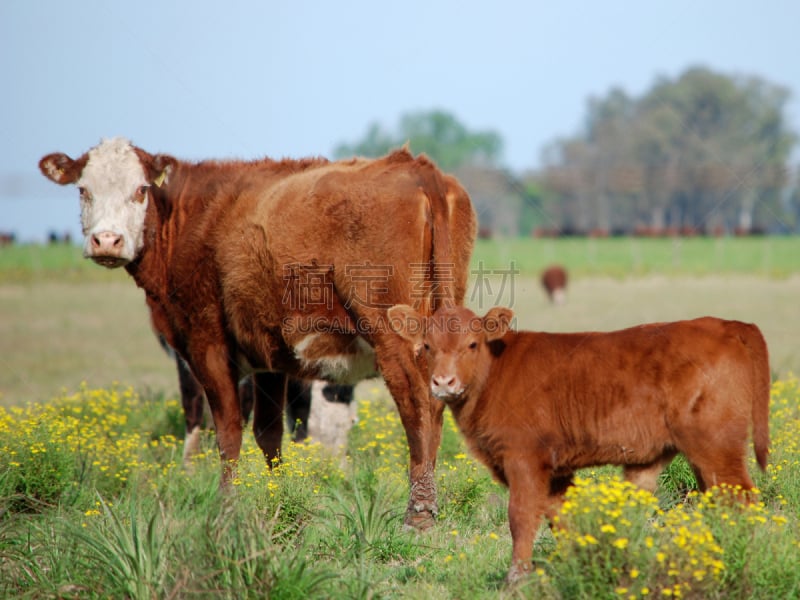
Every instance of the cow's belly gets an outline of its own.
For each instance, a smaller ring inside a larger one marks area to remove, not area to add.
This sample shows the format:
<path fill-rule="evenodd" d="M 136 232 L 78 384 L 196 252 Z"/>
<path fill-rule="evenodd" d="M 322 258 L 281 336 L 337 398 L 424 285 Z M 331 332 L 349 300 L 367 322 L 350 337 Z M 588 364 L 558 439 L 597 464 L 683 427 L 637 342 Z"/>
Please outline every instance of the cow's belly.
<path fill-rule="evenodd" d="M 303 373 L 310 377 L 346 384 L 354 384 L 364 379 L 378 376 L 374 350 L 362 337 L 358 336 L 314 332 L 306 335 L 294 344 L 294 352 L 301 365 Z"/>

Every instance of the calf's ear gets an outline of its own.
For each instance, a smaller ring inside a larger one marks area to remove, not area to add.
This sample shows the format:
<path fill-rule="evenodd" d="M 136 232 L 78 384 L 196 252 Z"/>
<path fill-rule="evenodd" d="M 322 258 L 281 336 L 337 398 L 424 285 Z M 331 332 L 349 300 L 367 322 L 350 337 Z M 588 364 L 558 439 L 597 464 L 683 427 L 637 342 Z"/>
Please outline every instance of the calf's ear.
<path fill-rule="evenodd" d="M 510 329 L 511 321 L 513 317 L 513 310 L 503 307 L 492 307 L 482 319 L 483 329 L 486 337 L 486 341 L 490 342 L 500 338 Z"/>
<path fill-rule="evenodd" d="M 63 185 L 74 183 L 79 179 L 86 160 L 74 160 L 63 153 L 53 153 L 45 156 L 39 161 L 39 167 L 43 175 L 54 182 Z"/>
<path fill-rule="evenodd" d="M 415 354 L 419 352 L 422 347 L 423 341 L 425 318 L 412 307 L 404 304 L 400 304 L 390 307 L 387 311 L 387 320 L 389 328 L 405 340 L 412 342 Z"/>

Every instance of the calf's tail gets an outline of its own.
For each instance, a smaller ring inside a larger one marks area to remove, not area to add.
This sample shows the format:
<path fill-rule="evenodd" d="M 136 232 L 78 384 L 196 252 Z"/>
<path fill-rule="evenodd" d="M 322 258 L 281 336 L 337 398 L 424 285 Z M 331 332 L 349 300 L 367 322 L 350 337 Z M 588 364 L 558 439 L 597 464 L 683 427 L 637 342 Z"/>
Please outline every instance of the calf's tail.
<path fill-rule="evenodd" d="M 769 452 L 769 413 L 770 391 L 771 386 L 767 345 L 761 332 L 755 325 L 749 325 L 747 334 L 742 336 L 742 341 L 750 353 L 753 373 L 752 403 L 753 442 L 756 459 L 761 469 L 765 471 Z"/>

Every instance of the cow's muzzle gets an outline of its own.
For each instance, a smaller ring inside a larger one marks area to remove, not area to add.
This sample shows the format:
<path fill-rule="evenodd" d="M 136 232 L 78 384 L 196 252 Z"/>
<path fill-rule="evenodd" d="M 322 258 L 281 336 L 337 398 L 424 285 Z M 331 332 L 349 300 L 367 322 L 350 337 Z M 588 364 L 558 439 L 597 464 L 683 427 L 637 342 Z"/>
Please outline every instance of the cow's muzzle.
<path fill-rule="evenodd" d="M 122 256 L 125 246 L 125 241 L 123 235 L 108 231 L 98 232 L 90 235 L 86 248 L 86 256 L 98 264 L 108 268 L 115 268 L 126 265 L 130 260 Z"/>

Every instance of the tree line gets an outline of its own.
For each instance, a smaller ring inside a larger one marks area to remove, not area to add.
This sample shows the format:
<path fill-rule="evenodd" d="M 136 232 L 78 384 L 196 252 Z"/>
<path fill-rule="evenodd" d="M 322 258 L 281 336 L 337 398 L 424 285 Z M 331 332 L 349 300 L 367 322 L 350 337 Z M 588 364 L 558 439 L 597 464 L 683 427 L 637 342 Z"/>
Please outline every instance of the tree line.
<path fill-rule="evenodd" d="M 494 131 L 470 131 L 451 114 L 442 110 L 404 114 L 395 133 L 373 123 L 361 141 L 336 147 L 335 156 L 378 156 L 407 142 L 414 153 L 423 152 L 460 178 L 476 203 L 482 235 L 640 234 L 644 235 L 800 232 L 800 168 L 788 164 L 798 136 L 788 125 L 785 110 L 791 92 L 757 77 L 728 76 L 705 68 L 690 68 L 675 79 L 661 78 L 639 98 L 614 87 L 604 97 L 588 99 L 584 125 L 578 134 L 552 141 L 543 149 L 541 168 L 517 175 L 501 166 L 503 138 Z"/>

